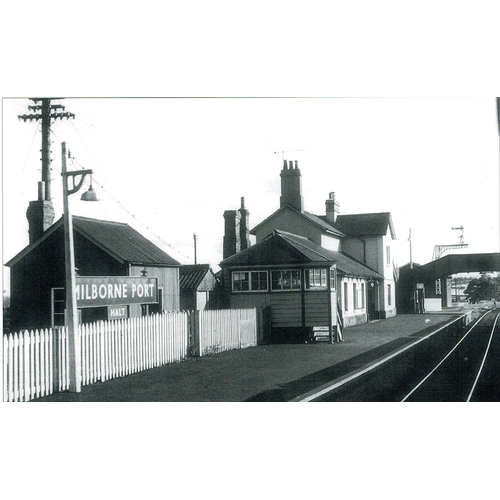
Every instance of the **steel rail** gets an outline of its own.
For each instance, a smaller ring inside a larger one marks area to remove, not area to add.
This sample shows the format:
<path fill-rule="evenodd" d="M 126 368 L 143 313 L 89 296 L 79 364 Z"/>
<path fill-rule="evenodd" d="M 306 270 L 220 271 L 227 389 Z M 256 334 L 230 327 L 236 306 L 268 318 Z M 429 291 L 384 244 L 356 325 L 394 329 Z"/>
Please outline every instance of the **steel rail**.
<path fill-rule="evenodd" d="M 323 385 L 297 397 L 291 400 L 293 402 L 309 402 L 314 401 L 320 397 L 332 392 L 336 389 L 343 386 L 365 374 L 370 372 L 406 351 L 412 348 L 453 324 L 467 316 L 463 315 L 448 322 L 424 336 L 384 357 L 381 358 L 373 363 L 354 372 L 347 376 L 342 377 L 337 381 L 329 382 Z"/>
<path fill-rule="evenodd" d="M 500 313 L 498 313 L 493 324 L 489 340 L 483 359 L 477 375 L 472 388 L 466 402 L 470 402 L 471 399 L 476 386 L 479 379 L 487 357 L 489 351 L 496 325 L 500 316 Z"/>
<path fill-rule="evenodd" d="M 487 311 L 487 312 L 483 314 L 465 334 L 457 343 L 439 363 L 419 382 L 400 402 L 404 402 L 432 375 L 444 362 L 453 352 L 469 334 L 487 315 L 491 313 L 491 311 Z"/>

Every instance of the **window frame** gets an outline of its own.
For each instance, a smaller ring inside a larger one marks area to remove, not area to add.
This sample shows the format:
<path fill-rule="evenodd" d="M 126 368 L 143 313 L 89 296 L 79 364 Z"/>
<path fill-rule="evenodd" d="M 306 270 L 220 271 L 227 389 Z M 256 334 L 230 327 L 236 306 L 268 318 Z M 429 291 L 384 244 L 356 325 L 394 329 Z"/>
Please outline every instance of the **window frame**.
<path fill-rule="evenodd" d="M 265 293 L 269 291 L 269 272 L 266 270 L 240 270 L 231 272 L 231 289 L 232 293 Z M 244 289 L 236 290 L 234 284 L 235 286 L 235 278 L 234 280 L 236 274 L 247 274 L 247 280 L 241 280 L 240 283 L 248 283 L 248 289 Z M 266 287 L 265 289 L 260 287 L 260 284 L 264 282 L 265 281 Z M 259 287 L 257 288 L 253 288 L 255 282 Z M 263 274 L 265 276 L 265 280 L 261 279 Z M 258 275 L 256 279 L 255 277 L 256 273 Z"/>
<path fill-rule="evenodd" d="M 272 293 L 279 292 L 297 292 L 302 290 L 302 276 L 301 269 L 284 269 L 280 270 L 270 270 L 271 278 L 270 282 L 271 286 L 270 289 Z M 280 280 L 285 281 L 288 279 L 291 285 L 290 288 L 284 288 L 283 286 L 280 288 L 275 288 L 275 283 Z M 283 277 L 284 273 L 297 273 L 296 278 L 294 278 L 292 274 L 290 276 L 290 278 Z M 281 273 L 281 277 L 278 281 L 274 277 L 276 273 Z M 293 283 L 294 279 L 298 280 L 298 287 L 293 287 Z"/>
<path fill-rule="evenodd" d="M 330 284 L 331 277 L 329 274 L 330 269 L 324 268 L 309 268 L 305 270 L 305 290 L 313 291 L 318 290 L 326 290 L 331 289 L 331 282 Z"/>
<path fill-rule="evenodd" d="M 65 326 L 66 322 L 66 296 L 64 287 L 55 287 L 51 289 L 51 322 L 52 328 L 60 328 Z M 62 312 L 56 310 L 56 304 L 63 304 L 62 308 Z M 62 324 L 56 324 L 56 317 L 58 318 L 62 317 Z M 56 295 L 60 295 L 58 294 L 61 293 L 62 299 L 56 299 Z"/>

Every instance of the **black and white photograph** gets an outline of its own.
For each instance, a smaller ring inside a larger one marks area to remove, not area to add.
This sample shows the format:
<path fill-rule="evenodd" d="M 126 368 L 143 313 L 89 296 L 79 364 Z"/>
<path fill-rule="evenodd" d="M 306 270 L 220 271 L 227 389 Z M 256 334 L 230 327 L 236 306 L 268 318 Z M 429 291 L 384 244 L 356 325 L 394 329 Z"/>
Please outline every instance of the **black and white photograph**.
<path fill-rule="evenodd" d="M 4 99 L 4 204 L 10 208 L 4 227 L 8 284 L 5 290 L 4 343 L 4 401 L 157 401 L 192 402 L 271 401 L 422 401 L 427 402 L 500 401 L 497 322 L 500 278 L 498 172 L 498 99 L 491 98 L 50 98 Z"/>
<path fill-rule="evenodd" d="M 45 2 L 11 2 L 1 7 L 2 265 L 2 445 L 4 497 L 24 498 L 42 494 L 57 498 L 244 497 L 385 497 L 489 498 L 495 495 L 500 387 L 500 83 L 498 14 L 490 2 L 296 1 L 213 2 L 71 3 L 52 0 Z"/>

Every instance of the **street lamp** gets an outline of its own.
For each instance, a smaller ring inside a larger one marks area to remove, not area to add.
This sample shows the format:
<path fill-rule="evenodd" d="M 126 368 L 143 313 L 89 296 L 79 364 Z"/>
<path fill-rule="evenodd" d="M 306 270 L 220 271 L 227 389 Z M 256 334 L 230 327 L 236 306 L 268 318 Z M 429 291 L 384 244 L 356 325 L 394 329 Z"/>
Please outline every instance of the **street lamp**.
<path fill-rule="evenodd" d="M 66 317 L 66 325 L 68 329 L 69 373 L 70 386 L 69 389 L 72 392 L 81 392 L 81 348 L 79 335 L 76 296 L 75 292 L 76 286 L 73 229 L 72 218 L 69 211 L 69 204 L 68 199 L 69 195 L 78 192 L 84 181 L 86 175 L 92 174 L 92 170 L 66 171 L 66 143 L 62 142 L 62 167 L 63 189 L 63 208 L 65 259 Z M 88 200 L 82 196 L 82 199 L 89 201 L 97 201 L 92 197 Z M 72 186 L 70 189 L 68 181 L 70 177 L 72 180 Z M 81 178 L 76 182 L 78 175 Z"/>

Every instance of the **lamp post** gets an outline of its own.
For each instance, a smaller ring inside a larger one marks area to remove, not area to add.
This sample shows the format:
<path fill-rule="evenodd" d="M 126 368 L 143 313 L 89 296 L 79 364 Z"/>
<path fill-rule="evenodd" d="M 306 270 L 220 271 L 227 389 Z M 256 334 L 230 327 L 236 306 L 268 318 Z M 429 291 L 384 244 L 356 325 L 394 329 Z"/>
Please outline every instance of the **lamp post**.
<path fill-rule="evenodd" d="M 72 392 L 81 392 L 81 349 L 78 325 L 77 307 L 75 290 L 76 286 L 73 229 L 72 218 L 69 209 L 68 197 L 80 189 L 87 174 L 92 174 L 92 170 L 66 171 L 66 143 L 62 142 L 62 167 L 63 189 L 63 206 L 64 212 L 63 216 L 64 228 L 65 264 L 66 313 L 66 325 L 68 329 L 69 373 L 70 386 L 69 389 Z M 68 181 L 71 177 L 73 186 L 70 189 Z M 74 180 L 79 176 L 78 184 Z"/>

